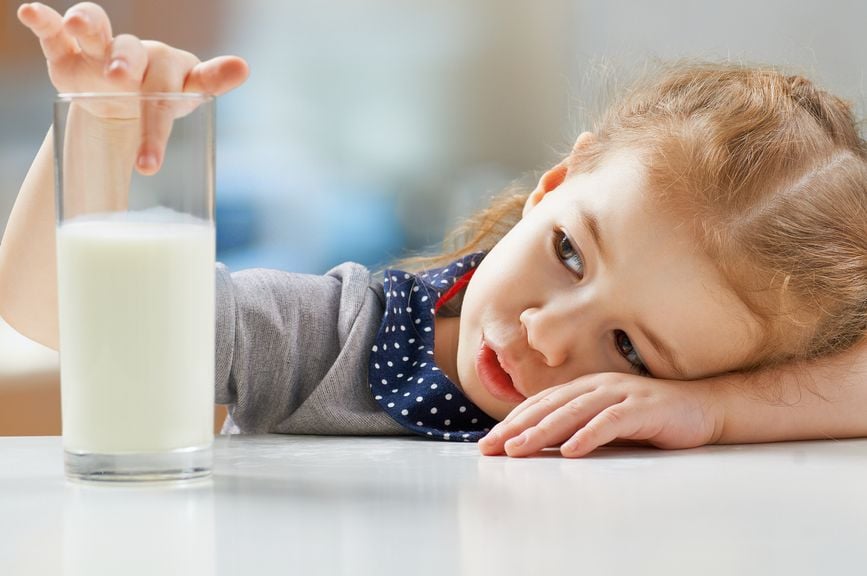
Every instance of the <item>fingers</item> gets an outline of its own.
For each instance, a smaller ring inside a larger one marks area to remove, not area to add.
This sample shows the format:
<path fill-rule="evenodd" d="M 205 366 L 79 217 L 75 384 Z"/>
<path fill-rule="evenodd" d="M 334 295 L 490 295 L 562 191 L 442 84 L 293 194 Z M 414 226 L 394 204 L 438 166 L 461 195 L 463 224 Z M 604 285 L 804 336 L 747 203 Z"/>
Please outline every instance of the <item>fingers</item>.
<path fill-rule="evenodd" d="M 221 95 L 235 88 L 244 82 L 249 74 L 249 67 L 243 59 L 235 56 L 221 56 L 198 64 L 192 69 L 187 77 L 183 88 L 184 92 L 196 92 L 217 95 Z"/>
<path fill-rule="evenodd" d="M 572 398 L 565 402 L 559 399 L 555 400 L 562 405 L 542 417 L 535 425 L 527 427 L 517 436 L 510 439 L 504 443 L 504 450 L 507 455 L 515 457 L 527 456 L 538 452 L 549 446 L 556 446 L 583 428 L 599 414 L 625 401 L 622 396 L 614 395 L 603 390 L 595 391 Z"/>
<path fill-rule="evenodd" d="M 506 441 L 504 445 L 504 450 L 509 456 L 518 457 L 531 455 L 542 450 L 547 447 L 558 445 L 584 426 L 597 414 L 611 405 L 612 399 L 598 391 L 571 399 L 552 412 L 540 419 L 538 423 L 525 429 L 521 434 Z"/>
<path fill-rule="evenodd" d="M 526 455 L 558 443 L 569 436 L 575 430 L 577 425 L 582 425 L 596 413 L 616 400 L 610 393 L 604 393 L 592 388 L 573 383 L 551 388 L 529 399 L 518 407 L 501 422 L 478 444 L 484 454 L 500 454 L 504 452 L 510 455 Z M 571 428 L 568 433 L 562 430 L 564 425 Z M 570 405 L 565 411 L 561 411 L 565 405 Z"/>
<path fill-rule="evenodd" d="M 503 424 L 507 424 L 512 421 L 525 411 L 530 409 L 538 403 L 542 401 L 550 394 L 568 385 L 569 384 L 564 384 L 551 387 L 526 399 L 526 400 L 513 409 L 501 423 Z"/>
<path fill-rule="evenodd" d="M 137 37 L 127 34 L 117 35 L 112 43 L 106 65 L 105 73 L 108 78 L 119 82 L 124 81 L 130 82 L 136 85 L 140 84 L 146 70 L 148 61 L 148 55 L 143 43 Z"/>
<path fill-rule="evenodd" d="M 509 413 L 506 418 L 492 428 L 478 443 L 481 453 L 487 455 L 496 455 L 504 453 L 504 444 L 510 439 L 518 435 L 527 427 L 534 425 L 544 416 L 545 410 L 549 411 L 554 408 L 549 397 L 552 390 L 547 390 L 527 399 Z M 545 402 L 540 410 L 539 406 L 545 398 Z"/>
<path fill-rule="evenodd" d="M 630 438 L 634 433 L 635 427 L 630 416 L 628 407 L 625 402 L 610 407 L 598 414 L 579 430 L 566 442 L 560 448 L 561 454 L 566 457 L 580 457 L 589 453 L 598 447 L 606 444 L 618 438 Z"/>
<path fill-rule="evenodd" d="M 91 2 L 82 2 L 72 6 L 63 17 L 54 10 L 40 3 L 23 4 L 18 11 L 19 20 L 39 38 L 45 55 L 49 62 L 49 74 L 58 91 L 85 92 L 140 92 L 144 93 L 193 92 L 220 95 L 242 84 L 250 73 L 247 63 L 239 57 L 224 56 L 201 63 L 194 55 L 158 42 L 142 41 L 132 35 L 121 35 L 113 39 L 110 20 L 102 8 Z M 194 101 L 178 105 L 175 101 L 148 99 L 139 111 L 143 134 L 135 166 L 144 174 L 154 174 L 161 167 L 173 121 L 195 109 Z M 106 115 L 118 115 L 117 111 L 106 109 Z"/>
<path fill-rule="evenodd" d="M 64 28 L 63 19 L 56 11 L 40 3 L 22 4 L 18 10 L 17 15 L 19 19 L 39 40 L 44 55 L 49 63 L 55 62 L 68 56 L 77 54 L 79 50 L 77 42 Z"/>
<path fill-rule="evenodd" d="M 175 103 L 169 100 L 154 99 L 143 101 L 141 113 L 142 139 L 136 162 L 137 169 L 144 175 L 150 175 L 156 173 L 162 165 L 166 147 L 174 119 L 182 114 Z M 174 49 L 160 42 L 147 41 L 143 42 L 147 52 L 147 65 L 141 85 L 141 93 L 180 92 L 183 88 L 183 83 L 188 74 L 198 63 L 198 59 L 192 54 Z"/>
<path fill-rule="evenodd" d="M 142 85 L 142 92 L 198 92 L 206 94 L 220 95 L 238 86 L 245 81 L 250 71 L 244 59 L 233 56 L 224 56 L 201 62 L 193 55 L 158 43 L 146 42 L 149 62 Z M 147 101 L 142 110 L 142 144 L 139 151 L 137 169 L 145 175 L 155 173 L 162 165 L 166 144 L 170 135 L 173 120 L 189 112 L 191 108 L 166 101 Z"/>
<path fill-rule="evenodd" d="M 141 114 L 142 140 L 135 165 L 141 174 L 151 175 L 157 172 L 161 167 L 165 153 L 165 149 L 170 135 L 175 115 L 172 102 L 165 100 L 143 100 Z"/>
<path fill-rule="evenodd" d="M 75 5 L 66 12 L 63 19 L 64 27 L 69 34 L 76 40 L 81 50 L 86 56 L 101 61 L 106 57 L 111 44 L 112 34 L 110 21 L 104 10 L 98 5 L 88 2 L 84 2 Z"/>
<path fill-rule="evenodd" d="M 692 382 L 686 387 L 682 382 L 655 380 L 638 376 L 611 373 L 594 375 L 578 379 L 550 393 L 543 392 L 530 400 L 522 411 L 498 424 L 479 444 L 482 452 L 489 455 L 505 453 L 510 456 L 526 456 L 561 442 L 560 451 L 564 457 L 580 457 L 617 439 L 645 441 L 653 446 L 670 449 L 700 446 L 718 438 L 717 429 L 721 416 L 710 408 L 716 402 L 715 383 Z"/>

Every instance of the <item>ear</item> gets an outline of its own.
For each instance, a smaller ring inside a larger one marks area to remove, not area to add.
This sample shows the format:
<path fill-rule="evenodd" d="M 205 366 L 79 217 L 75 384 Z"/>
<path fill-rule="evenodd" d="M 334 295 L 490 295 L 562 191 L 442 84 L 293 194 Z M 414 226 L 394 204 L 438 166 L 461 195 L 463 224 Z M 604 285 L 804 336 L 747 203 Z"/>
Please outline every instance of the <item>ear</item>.
<path fill-rule="evenodd" d="M 568 175 L 570 160 L 571 156 L 579 152 L 588 145 L 595 140 L 595 135 L 590 132 L 583 132 L 576 140 L 569 157 L 544 173 L 540 179 L 536 187 L 528 197 L 525 203 L 522 216 L 524 216 L 544 198 L 544 196 L 561 185 Z"/>
<path fill-rule="evenodd" d="M 535 189 L 531 192 L 526 201 L 523 210 L 522 216 L 526 216 L 529 211 L 537 205 L 550 192 L 558 187 L 565 179 L 568 172 L 568 169 L 565 163 L 561 163 L 546 171 L 540 179 Z"/>

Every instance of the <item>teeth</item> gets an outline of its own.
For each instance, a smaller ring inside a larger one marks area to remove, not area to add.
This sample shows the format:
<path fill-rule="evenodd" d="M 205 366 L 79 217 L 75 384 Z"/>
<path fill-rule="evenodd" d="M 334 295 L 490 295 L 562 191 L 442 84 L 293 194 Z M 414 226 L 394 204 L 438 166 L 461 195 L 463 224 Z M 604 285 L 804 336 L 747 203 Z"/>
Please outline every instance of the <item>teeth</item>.
<path fill-rule="evenodd" d="M 503 371 L 504 372 L 511 377 L 508 372 L 504 367 L 502 358 L 498 353 L 497 355 L 497 360 L 500 366 Z"/>

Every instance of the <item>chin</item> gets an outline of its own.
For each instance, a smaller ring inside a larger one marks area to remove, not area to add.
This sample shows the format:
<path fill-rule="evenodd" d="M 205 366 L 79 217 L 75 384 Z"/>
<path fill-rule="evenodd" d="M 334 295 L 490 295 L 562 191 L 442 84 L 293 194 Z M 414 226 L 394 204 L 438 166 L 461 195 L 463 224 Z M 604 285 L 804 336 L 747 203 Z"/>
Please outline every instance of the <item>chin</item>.
<path fill-rule="evenodd" d="M 481 383 L 476 380 L 469 386 L 463 389 L 464 394 L 468 397 L 469 400 L 489 416 L 498 421 L 502 421 L 518 404 L 512 405 L 504 403 L 490 396 L 484 389 Z"/>
<path fill-rule="evenodd" d="M 514 407 L 510 407 L 505 409 L 495 410 L 491 410 L 481 407 L 483 411 L 496 421 L 500 422 L 505 419 Z"/>

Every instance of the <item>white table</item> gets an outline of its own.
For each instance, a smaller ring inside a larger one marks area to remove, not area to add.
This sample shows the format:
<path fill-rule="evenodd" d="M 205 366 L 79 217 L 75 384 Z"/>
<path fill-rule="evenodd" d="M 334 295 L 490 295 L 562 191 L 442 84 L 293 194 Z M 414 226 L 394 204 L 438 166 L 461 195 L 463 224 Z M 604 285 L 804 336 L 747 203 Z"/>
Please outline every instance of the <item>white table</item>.
<path fill-rule="evenodd" d="M 298 575 L 553 574 L 834 575 L 867 573 L 867 440 L 788 443 L 769 445 L 707 447 L 683 452 L 638 448 L 608 448 L 582 460 L 567 460 L 553 454 L 523 460 L 479 456 L 476 446 L 407 439 L 262 436 L 218 438 L 213 479 L 183 484 L 124 486 L 65 482 L 60 438 L 0 438 L 0 575 L 19 575 L 179 574 Z"/>

